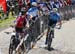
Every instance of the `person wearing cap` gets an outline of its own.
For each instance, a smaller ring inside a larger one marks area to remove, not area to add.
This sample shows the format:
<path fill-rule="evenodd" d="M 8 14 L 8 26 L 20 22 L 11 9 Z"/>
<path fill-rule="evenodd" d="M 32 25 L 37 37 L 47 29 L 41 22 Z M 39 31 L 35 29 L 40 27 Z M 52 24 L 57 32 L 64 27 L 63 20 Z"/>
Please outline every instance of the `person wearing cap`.
<path fill-rule="evenodd" d="M 59 13 L 58 14 L 58 9 L 56 8 L 52 8 L 54 9 L 50 12 L 49 17 L 48 30 L 47 31 L 45 44 L 48 44 L 48 34 L 50 31 L 52 27 L 53 29 L 56 25 L 58 21 L 59 23 L 59 28 L 57 29 L 60 29 L 62 24 L 61 23 L 61 17 Z M 52 46 L 51 48 L 51 44 L 48 48 L 48 50 L 51 50 Z M 53 34 L 51 38 L 54 38 L 54 31 Z M 51 42 L 52 44 L 52 39 Z"/>

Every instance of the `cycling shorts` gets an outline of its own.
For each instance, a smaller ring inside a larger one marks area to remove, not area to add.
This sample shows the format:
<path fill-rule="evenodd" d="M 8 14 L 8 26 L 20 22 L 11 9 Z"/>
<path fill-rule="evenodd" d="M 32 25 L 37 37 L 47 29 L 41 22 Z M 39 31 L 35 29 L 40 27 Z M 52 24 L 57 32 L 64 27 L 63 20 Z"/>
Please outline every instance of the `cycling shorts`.
<path fill-rule="evenodd" d="M 23 33 L 23 28 L 21 28 L 15 27 L 16 32 L 21 33 Z"/>

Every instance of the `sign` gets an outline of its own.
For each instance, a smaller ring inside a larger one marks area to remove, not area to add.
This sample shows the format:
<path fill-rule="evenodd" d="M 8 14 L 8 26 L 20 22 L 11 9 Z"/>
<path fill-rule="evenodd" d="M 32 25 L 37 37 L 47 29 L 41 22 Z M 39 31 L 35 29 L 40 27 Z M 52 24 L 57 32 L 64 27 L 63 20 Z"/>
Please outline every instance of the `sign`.
<path fill-rule="evenodd" d="M 0 5 L 3 9 L 4 12 L 6 12 L 6 0 L 0 0 Z"/>

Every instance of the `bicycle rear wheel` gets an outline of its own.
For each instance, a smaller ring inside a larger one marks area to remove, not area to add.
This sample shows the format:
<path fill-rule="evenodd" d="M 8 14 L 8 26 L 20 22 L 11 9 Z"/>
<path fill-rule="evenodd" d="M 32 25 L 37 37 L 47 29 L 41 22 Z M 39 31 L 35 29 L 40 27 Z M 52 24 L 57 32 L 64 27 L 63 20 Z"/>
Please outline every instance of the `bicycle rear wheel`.
<path fill-rule="evenodd" d="M 15 52 L 14 48 L 15 48 L 14 42 L 15 40 L 15 36 L 12 36 L 10 40 L 9 50 L 9 54 L 13 54 L 13 50 Z"/>
<path fill-rule="evenodd" d="M 19 40 L 15 38 L 14 34 L 13 36 L 11 36 L 9 48 L 9 54 L 16 54 L 16 50 L 15 50 L 18 44 L 19 44 Z"/>
<path fill-rule="evenodd" d="M 53 31 L 49 32 L 48 39 L 48 50 L 50 50 L 52 42 L 52 38 L 53 40 L 52 36 L 52 32 Z"/>

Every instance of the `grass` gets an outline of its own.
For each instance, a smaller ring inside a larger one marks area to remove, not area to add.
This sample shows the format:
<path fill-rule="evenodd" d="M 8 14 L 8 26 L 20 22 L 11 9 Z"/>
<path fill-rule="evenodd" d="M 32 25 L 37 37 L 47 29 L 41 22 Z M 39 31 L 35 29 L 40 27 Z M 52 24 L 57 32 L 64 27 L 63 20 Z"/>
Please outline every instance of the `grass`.
<path fill-rule="evenodd" d="M 4 20 L 0 20 L 0 28 L 3 28 L 8 27 L 8 26 L 13 24 L 13 20 L 15 20 L 15 18 L 10 14 L 8 19 Z"/>

